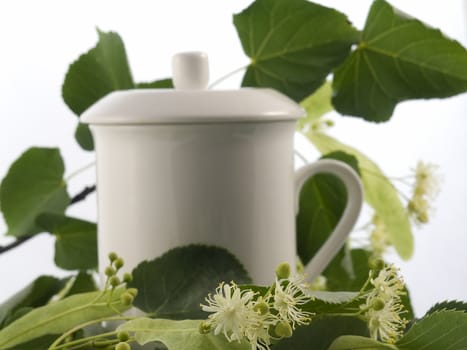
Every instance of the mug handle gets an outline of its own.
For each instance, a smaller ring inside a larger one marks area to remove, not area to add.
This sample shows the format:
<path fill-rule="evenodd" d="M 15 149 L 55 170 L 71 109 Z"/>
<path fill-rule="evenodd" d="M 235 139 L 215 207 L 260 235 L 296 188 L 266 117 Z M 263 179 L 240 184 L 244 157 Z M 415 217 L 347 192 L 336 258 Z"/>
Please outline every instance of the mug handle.
<path fill-rule="evenodd" d="M 333 232 L 304 269 L 305 274 L 308 281 L 312 280 L 320 275 L 338 252 L 353 228 L 359 216 L 362 207 L 364 194 L 362 184 L 358 175 L 350 166 L 343 162 L 329 159 L 323 159 L 307 165 L 301 168 L 296 172 L 295 179 L 295 213 L 298 214 L 299 200 L 299 193 L 306 180 L 318 173 L 329 173 L 336 176 L 344 183 L 347 193 L 347 203 L 344 211 L 340 219 Z"/>

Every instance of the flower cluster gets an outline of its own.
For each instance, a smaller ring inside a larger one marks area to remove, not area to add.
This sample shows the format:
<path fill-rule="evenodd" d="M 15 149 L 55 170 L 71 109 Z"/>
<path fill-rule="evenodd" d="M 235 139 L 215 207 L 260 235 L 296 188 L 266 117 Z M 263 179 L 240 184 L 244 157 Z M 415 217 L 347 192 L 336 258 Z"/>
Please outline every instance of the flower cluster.
<path fill-rule="evenodd" d="M 361 307 L 362 315 L 368 325 L 372 339 L 379 340 L 388 343 L 394 343 L 402 333 L 405 327 L 407 322 L 401 315 L 405 312 L 401 300 L 401 296 L 405 294 L 404 288 L 404 284 L 396 268 L 392 265 L 386 265 L 381 269 L 376 278 L 370 278 L 370 282 L 373 287 L 367 295 L 365 303 Z"/>
<path fill-rule="evenodd" d="M 370 244 L 371 248 L 372 256 L 376 258 L 380 257 L 383 255 L 390 244 L 388 237 L 386 226 L 382 219 L 375 213 L 372 220 L 372 230 L 370 234 Z"/>
<path fill-rule="evenodd" d="M 214 295 L 210 294 L 206 299 L 207 305 L 201 305 L 202 310 L 211 313 L 206 321 L 202 322 L 200 330 L 204 334 L 212 331 L 215 335 L 223 334 L 229 342 L 247 340 L 250 344 L 252 350 L 269 350 L 272 341 L 291 336 L 295 326 L 309 324 L 312 314 L 302 310 L 302 307 L 312 299 L 307 292 L 309 286 L 305 283 L 302 275 L 290 276 L 290 265 L 281 263 L 276 270 L 276 279 L 274 283 L 265 293 L 255 292 L 250 289 L 243 289 L 233 282 L 228 284 L 222 283 L 218 286 Z"/>
<path fill-rule="evenodd" d="M 410 215 L 416 223 L 421 224 L 427 223 L 429 219 L 430 203 L 437 195 L 439 191 L 439 177 L 436 172 L 437 166 L 430 163 L 425 163 L 420 160 L 417 164 L 415 171 L 415 182 L 412 196 L 409 201 L 408 206 L 408 211 Z"/>

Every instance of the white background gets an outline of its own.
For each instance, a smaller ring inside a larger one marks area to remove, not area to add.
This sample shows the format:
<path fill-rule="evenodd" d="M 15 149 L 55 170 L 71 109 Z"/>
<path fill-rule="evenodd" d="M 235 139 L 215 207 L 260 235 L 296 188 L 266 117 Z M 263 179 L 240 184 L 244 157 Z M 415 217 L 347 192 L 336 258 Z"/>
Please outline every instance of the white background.
<path fill-rule="evenodd" d="M 210 54 L 212 80 L 248 63 L 248 58 L 243 53 L 230 16 L 244 9 L 251 1 L 247 0 L 225 1 L 214 0 L 126 1 L 54 1 L 12 0 L 0 2 L 0 177 L 4 176 L 9 166 L 23 151 L 32 146 L 59 147 L 65 160 L 67 174 L 93 161 L 93 153 L 82 151 L 72 139 L 77 119 L 61 100 L 61 85 L 68 65 L 97 42 L 96 28 L 116 31 L 124 38 L 135 81 L 146 81 L 170 76 L 170 59 L 173 52 L 202 49 Z M 379 164 L 389 176 L 405 176 L 420 158 L 438 164 L 444 178 L 434 217 L 428 226 L 415 232 L 416 249 L 412 261 L 400 262 L 394 254 L 388 257 L 400 266 L 411 291 L 417 314 L 421 315 L 434 302 L 445 299 L 467 299 L 467 232 L 465 221 L 467 204 L 466 173 L 467 146 L 465 138 L 466 129 L 467 94 L 449 99 L 402 103 L 389 123 L 377 125 L 364 122 L 354 118 L 335 116 L 336 126 L 329 133 L 362 150 Z M 39 274 L 67 275 L 64 271 L 57 270 L 53 263 L 53 238 L 45 234 L 0 257 L 0 303 Z M 392 4 L 439 29 L 465 45 L 465 8 L 462 0 L 439 1 L 393 0 Z M 317 2 L 339 9 L 348 15 L 357 28 L 362 28 L 371 0 L 347 1 L 330 0 Z M 88 200 L 71 208 L 68 214 L 96 220 L 95 196 L 90 196 Z M 72 196 L 95 181 L 92 169 L 69 181 L 69 191 Z M 223 87 L 238 87 L 240 75 L 227 82 Z M 298 146 L 310 150 L 309 158 L 313 159 L 317 153 L 302 143 Z M 11 242 L 11 238 L 0 236 L 0 244 Z M 6 231 L 4 223 L 0 221 L 0 234 Z"/>

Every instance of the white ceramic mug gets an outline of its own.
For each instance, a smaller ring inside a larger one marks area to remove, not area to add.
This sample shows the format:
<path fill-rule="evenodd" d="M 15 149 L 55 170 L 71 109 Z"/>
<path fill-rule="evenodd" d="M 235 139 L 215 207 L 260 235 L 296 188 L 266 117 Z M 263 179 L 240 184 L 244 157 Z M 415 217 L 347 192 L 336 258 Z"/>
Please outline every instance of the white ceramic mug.
<path fill-rule="evenodd" d="M 256 284 L 269 283 L 274 279 L 274 269 L 280 262 L 288 262 L 294 267 L 296 260 L 295 220 L 299 190 L 307 178 L 319 172 L 329 172 L 342 179 L 348 191 L 348 204 L 336 229 L 306 268 L 309 280 L 319 275 L 341 247 L 356 221 L 361 207 L 363 196 L 359 178 L 351 168 L 344 163 L 328 160 L 319 161 L 304 167 L 294 174 L 293 141 L 296 118 L 304 112 L 292 101 L 274 91 L 267 89 L 245 89 L 233 91 L 195 91 L 162 90 L 114 92 L 84 114 L 82 120 L 91 124 L 97 154 L 99 255 L 101 268 L 106 265 L 108 252 L 114 251 L 123 256 L 130 268 L 147 259 L 152 259 L 175 247 L 196 243 L 226 247 L 243 263 Z"/>

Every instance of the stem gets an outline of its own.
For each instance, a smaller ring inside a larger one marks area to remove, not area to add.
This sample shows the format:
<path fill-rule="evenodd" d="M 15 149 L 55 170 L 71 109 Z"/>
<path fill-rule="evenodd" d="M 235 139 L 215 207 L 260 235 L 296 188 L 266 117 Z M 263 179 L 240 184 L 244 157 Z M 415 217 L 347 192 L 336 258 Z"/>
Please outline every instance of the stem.
<path fill-rule="evenodd" d="M 73 197 L 71 199 L 69 205 L 71 205 L 81 201 L 85 199 L 89 194 L 93 193 L 96 189 L 96 185 L 91 185 L 93 186 L 86 186 L 83 190 Z"/>
<path fill-rule="evenodd" d="M 22 244 L 30 239 L 34 237 L 35 236 L 26 236 L 19 238 L 15 241 L 11 243 L 4 246 L 0 246 L 0 254 L 2 254 Z"/>
<path fill-rule="evenodd" d="M 105 337 L 115 335 L 117 334 L 117 331 L 108 332 L 85 338 L 80 339 L 60 345 L 59 344 L 70 335 L 83 328 L 94 324 L 99 323 L 106 321 L 126 320 L 130 320 L 135 317 L 115 316 L 115 317 L 106 318 L 102 318 L 95 320 L 90 321 L 76 326 L 71 329 L 63 334 L 52 343 L 48 349 L 49 350 L 54 350 L 61 349 L 70 345 L 75 345 L 80 343 L 78 342 L 87 342 L 91 340 L 97 339 L 101 337 Z"/>
<path fill-rule="evenodd" d="M 80 168 L 73 172 L 67 177 L 65 178 L 65 182 L 69 182 L 70 179 L 92 167 L 96 164 L 95 163 L 94 161 Z"/>
<path fill-rule="evenodd" d="M 236 69 L 229 73 L 221 77 L 212 83 L 208 86 L 208 89 L 211 89 L 224 81 L 232 76 L 245 69 L 249 66 L 247 65 Z"/>
<path fill-rule="evenodd" d="M 308 164 L 309 164 L 309 162 L 299 151 L 295 150 L 294 149 L 294 153 L 305 165 Z"/>

